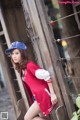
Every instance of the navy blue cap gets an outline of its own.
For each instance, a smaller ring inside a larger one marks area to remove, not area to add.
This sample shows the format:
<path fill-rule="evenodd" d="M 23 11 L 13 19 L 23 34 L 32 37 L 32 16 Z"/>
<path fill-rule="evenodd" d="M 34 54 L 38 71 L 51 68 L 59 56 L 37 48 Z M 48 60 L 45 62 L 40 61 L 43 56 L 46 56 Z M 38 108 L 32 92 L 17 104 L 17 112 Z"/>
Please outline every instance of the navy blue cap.
<path fill-rule="evenodd" d="M 12 42 L 10 48 L 6 49 L 5 53 L 8 54 L 10 54 L 13 49 L 16 49 L 27 50 L 27 46 L 22 42 L 16 41 L 17 42 Z"/>

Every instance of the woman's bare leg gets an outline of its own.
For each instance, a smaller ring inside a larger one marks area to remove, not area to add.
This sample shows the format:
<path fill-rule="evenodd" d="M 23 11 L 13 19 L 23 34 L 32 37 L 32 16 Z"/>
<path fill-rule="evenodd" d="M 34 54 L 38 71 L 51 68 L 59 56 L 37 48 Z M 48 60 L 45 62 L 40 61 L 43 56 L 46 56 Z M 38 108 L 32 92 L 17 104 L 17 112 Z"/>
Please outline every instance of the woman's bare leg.
<path fill-rule="evenodd" d="M 41 112 L 40 109 L 40 108 L 37 102 L 35 101 L 31 106 L 27 112 L 24 117 L 24 120 L 45 120 L 39 117 L 36 116 Z"/>
<path fill-rule="evenodd" d="M 39 118 L 41 117 L 36 117 L 31 120 L 45 120 L 47 119 Z"/>

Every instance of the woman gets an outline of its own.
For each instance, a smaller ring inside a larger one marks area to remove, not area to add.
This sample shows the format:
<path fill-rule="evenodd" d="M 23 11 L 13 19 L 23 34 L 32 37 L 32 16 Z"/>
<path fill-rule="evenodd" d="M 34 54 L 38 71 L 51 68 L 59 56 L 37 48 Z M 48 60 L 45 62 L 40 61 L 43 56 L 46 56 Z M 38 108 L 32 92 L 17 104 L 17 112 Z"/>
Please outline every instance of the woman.
<path fill-rule="evenodd" d="M 30 107 L 26 113 L 24 117 L 24 120 L 45 120 L 41 117 L 46 116 L 52 111 L 52 110 L 54 106 L 57 102 L 57 98 L 55 94 L 52 86 L 52 82 L 50 78 L 50 73 L 48 71 L 41 68 L 36 64 L 32 61 L 29 61 L 26 57 L 25 50 L 26 52 L 27 46 L 22 42 L 17 41 L 12 43 L 10 48 L 6 50 L 6 54 L 11 55 L 11 59 L 15 67 L 15 68 L 20 74 L 22 78 L 28 86 L 32 94 L 33 103 Z M 37 116 L 38 115 L 40 116 Z"/>

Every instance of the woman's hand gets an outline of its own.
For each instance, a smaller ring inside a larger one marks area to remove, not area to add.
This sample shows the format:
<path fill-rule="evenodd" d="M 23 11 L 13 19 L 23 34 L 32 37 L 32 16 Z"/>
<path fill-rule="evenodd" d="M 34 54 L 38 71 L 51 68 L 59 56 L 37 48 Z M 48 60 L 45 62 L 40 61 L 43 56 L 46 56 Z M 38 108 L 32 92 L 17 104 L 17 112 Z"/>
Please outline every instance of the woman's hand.
<path fill-rule="evenodd" d="M 51 95 L 51 101 L 54 106 L 57 102 L 57 97 L 55 93 L 53 88 L 52 83 L 48 83 L 48 85 Z"/>
<path fill-rule="evenodd" d="M 56 93 L 52 94 L 51 95 L 51 101 L 54 106 L 57 102 L 57 96 L 54 94 Z"/>

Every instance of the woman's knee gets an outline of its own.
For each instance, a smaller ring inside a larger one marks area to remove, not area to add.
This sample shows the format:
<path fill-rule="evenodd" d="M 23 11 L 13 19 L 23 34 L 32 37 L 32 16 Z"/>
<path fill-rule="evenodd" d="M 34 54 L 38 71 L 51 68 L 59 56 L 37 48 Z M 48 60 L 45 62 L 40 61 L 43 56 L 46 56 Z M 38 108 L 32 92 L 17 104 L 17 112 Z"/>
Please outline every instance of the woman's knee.
<path fill-rule="evenodd" d="M 31 115 L 27 115 L 27 112 L 24 117 L 24 120 L 31 120 L 33 119 L 29 116 Z"/>

